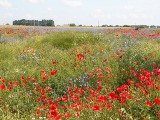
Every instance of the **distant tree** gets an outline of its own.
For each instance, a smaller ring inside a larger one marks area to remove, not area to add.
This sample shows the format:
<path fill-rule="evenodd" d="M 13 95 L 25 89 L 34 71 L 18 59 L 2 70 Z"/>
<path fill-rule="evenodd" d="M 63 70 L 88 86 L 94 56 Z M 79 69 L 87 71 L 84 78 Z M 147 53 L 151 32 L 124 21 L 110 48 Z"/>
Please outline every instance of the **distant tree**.
<path fill-rule="evenodd" d="M 113 27 L 113 25 L 109 25 L 109 27 Z"/>
<path fill-rule="evenodd" d="M 10 25 L 8 22 L 6 25 Z"/>
<path fill-rule="evenodd" d="M 107 27 L 107 25 L 102 25 L 102 27 Z"/>
<path fill-rule="evenodd" d="M 150 28 L 156 28 L 156 26 L 155 25 L 151 25 Z"/>
<path fill-rule="evenodd" d="M 73 23 L 72 23 L 68 25 L 71 27 L 75 27 L 77 25 Z"/>
<path fill-rule="evenodd" d="M 123 27 L 132 27 L 129 25 L 123 25 Z"/>
<path fill-rule="evenodd" d="M 81 23 L 80 25 L 77 26 L 82 27 Z"/>
<path fill-rule="evenodd" d="M 135 27 L 135 31 L 136 30 L 144 28 L 149 28 L 149 26 L 145 25 L 136 25 Z"/>
<path fill-rule="evenodd" d="M 52 26 L 52 24 L 51 23 L 47 23 L 47 26 Z"/>
<path fill-rule="evenodd" d="M 31 24 L 27 23 L 26 22 L 26 26 L 29 26 Z"/>

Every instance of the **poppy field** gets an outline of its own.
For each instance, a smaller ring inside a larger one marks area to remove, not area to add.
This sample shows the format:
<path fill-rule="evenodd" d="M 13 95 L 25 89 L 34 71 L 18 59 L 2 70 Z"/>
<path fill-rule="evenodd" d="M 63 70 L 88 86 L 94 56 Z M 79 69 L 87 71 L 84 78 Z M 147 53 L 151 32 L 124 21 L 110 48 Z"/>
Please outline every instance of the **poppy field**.
<path fill-rule="evenodd" d="M 76 31 L 54 31 L 41 28 L 34 29 L 22 28 L 0 28 L 0 120 L 73 120 L 77 119 L 82 120 L 160 120 L 160 30 L 156 29 L 140 29 L 136 30 L 131 28 L 122 28 L 108 29 L 98 32 L 94 32 L 88 31 L 84 32 Z"/>

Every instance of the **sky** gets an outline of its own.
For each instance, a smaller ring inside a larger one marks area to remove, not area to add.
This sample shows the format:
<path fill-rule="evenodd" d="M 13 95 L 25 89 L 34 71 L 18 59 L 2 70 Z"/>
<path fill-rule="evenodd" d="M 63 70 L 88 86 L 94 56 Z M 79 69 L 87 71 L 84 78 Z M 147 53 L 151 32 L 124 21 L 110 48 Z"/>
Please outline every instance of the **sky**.
<path fill-rule="evenodd" d="M 47 19 L 51 19 L 55 21 L 55 25 L 62 25 L 71 23 L 75 23 L 77 25 L 91 25 L 95 26 L 100 25 L 137 25 L 141 24 L 150 25 L 160 25 L 160 0 L 0 0 L 0 25 L 6 24 L 7 23 L 12 24 L 13 19 L 14 20 L 23 19 L 33 20 L 32 19 L 38 20 Z"/>

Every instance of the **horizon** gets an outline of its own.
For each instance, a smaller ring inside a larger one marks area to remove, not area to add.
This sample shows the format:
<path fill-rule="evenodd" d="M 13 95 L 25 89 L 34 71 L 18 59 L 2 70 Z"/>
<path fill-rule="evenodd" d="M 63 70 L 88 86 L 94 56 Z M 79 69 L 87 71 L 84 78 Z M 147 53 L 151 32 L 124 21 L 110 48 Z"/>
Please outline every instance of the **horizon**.
<path fill-rule="evenodd" d="M 83 0 L 20 0 L 22 1 L 14 0 L 0 0 L 0 25 L 4 25 L 8 23 L 12 25 L 13 21 L 16 20 L 24 19 L 31 20 L 35 20 L 50 19 L 54 21 L 56 26 L 61 24 L 61 26 L 66 24 L 75 23 L 76 25 L 91 26 L 95 26 L 110 25 L 121 25 L 119 26 L 128 25 L 148 25 L 148 26 L 152 25 L 159 26 L 160 24 L 160 16 L 158 16 L 158 11 L 160 11 L 160 1 L 156 0 L 133 0 L 135 1 L 121 0 L 122 1 L 114 0 L 110 1 L 104 0 L 99 1 Z"/>

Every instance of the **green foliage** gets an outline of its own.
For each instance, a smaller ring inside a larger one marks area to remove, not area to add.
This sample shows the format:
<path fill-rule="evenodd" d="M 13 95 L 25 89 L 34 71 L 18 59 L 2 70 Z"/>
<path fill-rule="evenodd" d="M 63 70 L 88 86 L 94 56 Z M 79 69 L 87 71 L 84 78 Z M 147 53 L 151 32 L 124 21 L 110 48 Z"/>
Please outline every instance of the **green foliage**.
<path fill-rule="evenodd" d="M 89 32 L 79 32 L 71 31 L 68 31 L 64 32 L 57 32 L 51 33 L 44 37 L 44 38 L 41 42 L 43 43 L 41 44 L 52 45 L 54 47 L 61 49 L 68 49 L 79 46 L 85 44 L 91 43 L 92 44 L 96 43 L 96 42 L 100 39 L 96 37 L 93 33 Z"/>
<path fill-rule="evenodd" d="M 132 27 L 129 25 L 123 25 L 123 27 Z"/>
<path fill-rule="evenodd" d="M 75 27 L 77 25 L 74 23 L 69 24 L 70 27 Z"/>

